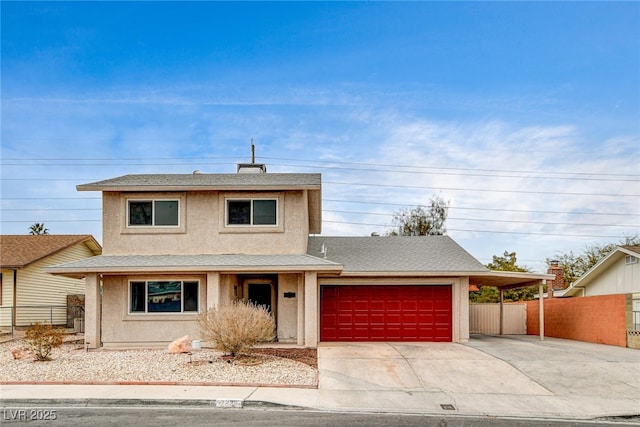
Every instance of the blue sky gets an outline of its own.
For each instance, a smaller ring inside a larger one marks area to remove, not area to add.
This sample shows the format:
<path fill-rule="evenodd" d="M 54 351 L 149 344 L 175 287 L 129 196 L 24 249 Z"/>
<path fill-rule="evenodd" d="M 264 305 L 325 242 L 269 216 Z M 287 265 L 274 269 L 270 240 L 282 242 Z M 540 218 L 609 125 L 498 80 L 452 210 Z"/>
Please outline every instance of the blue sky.
<path fill-rule="evenodd" d="M 51 233 L 89 233 L 102 240 L 99 194 L 75 192 L 75 185 L 131 173 L 231 173 L 236 163 L 249 161 L 251 138 L 256 144 L 257 160 L 267 164 L 269 172 L 320 172 L 323 176 L 323 235 L 365 235 L 388 232 L 395 210 L 427 203 L 434 194 L 450 201 L 448 234 L 484 263 L 507 250 L 517 252 L 520 263 L 542 272 L 547 256 L 640 234 L 640 2 L 303 2 L 299 3 L 141 2 L 1 2 L 2 15 L 1 233 L 25 235 L 30 224 L 43 221 Z"/>

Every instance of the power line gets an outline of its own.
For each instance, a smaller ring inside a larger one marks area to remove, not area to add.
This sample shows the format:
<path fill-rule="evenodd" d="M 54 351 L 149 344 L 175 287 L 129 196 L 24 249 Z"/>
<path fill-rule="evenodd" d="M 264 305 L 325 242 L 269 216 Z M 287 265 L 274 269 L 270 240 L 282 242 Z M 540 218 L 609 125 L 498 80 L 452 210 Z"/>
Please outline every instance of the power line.
<path fill-rule="evenodd" d="M 593 212 L 580 212 L 558 211 L 530 210 L 507 209 L 497 208 L 479 208 L 455 206 L 449 206 L 449 209 L 460 210 L 475 210 L 488 211 L 507 212 L 530 213 L 555 214 L 586 215 L 624 216 L 640 216 L 640 213 L 637 214 L 633 213 L 621 213 L 617 212 L 613 213 Z M 323 202 L 353 203 L 356 204 L 372 204 L 379 205 L 400 206 L 404 207 L 409 206 L 419 206 L 419 204 L 408 204 L 372 201 L 357 201 L 351 200 L 329 199 L 323 198 Z"/>
<path fill-rule="evenodd" d="M 324 184 L 343 185 L 392 188 L 421 189 L 456 191 L 491 192 L 506 193 L 540 194 L 548 195 L 551 193 L 547 191 L 510 190 L 492 189 L 463 188 L 447 187 L 415 186 L 403 185 L 381 184 L 354 183 L 331 181 L 325 181 Z M 559 192 L 554 190 L 553 195 L 587 196 L 623 197 L 640 197 L 640 194 L 618 194 L 596 193 Z"/>
<path fill-rule="evenodd" d="M 470 218 L 446 217 L 447 220 L 471 221 L 480 222 L 494 222 L 505 223 L 528 224 L 553 225 L 587 226 L 606 227 L 616 227 L 620 228 L 629 227 L 640 227 L 640 225 L 620 224 L 604 224 L 582 223 L 551 222 L 539 221 L 528 221 L 508 220 L 492 219 Z M 396 215 L 393 214 L 360 212 L 337 210 L 327 210 L 323 209 L 323 212 L 342 213 L 349 214 L 372 215 L 392 217 Z"/>
<path fill-rule="evenodd" d="M 371 172 L 371 167 L 379 167 L 422 170 L 476 172 L 531 174 L 535 177 L 548 179 L 550 175 L 562 176 L 567 177 L 559 179 L 592 179 L 590 178 L 575 178 L 582 176 L 622 177 L 633 178 L 628 181 L 637 181 L 639 177 L 634 174 L 579 172 L 559 172 L 555 171 L 496 169 L 472 168 L 460 168 L 437 166 L 411 166 L 395 164 L 338 161 L 334 160 L 305 159 L 259 156 L 257 158 L 263 160 L 272 160 L 345 165 L 352 165 L 366 167 L 366 169 L 350 168 L 344 168 L 351 170 L 363 170 Z M 57 164 L 67 166 L 98 165 L 113 166 L 116 161 L 130 161 L 136 163 L 129 163 L 125 165 L 140 165 L 140 162 L 161 160 L 174 161 L 178 160 L 206 162 L 210 160 L 217 160 L 226 159 L 238 161 L 239 156 L 217 156 L 213 157 L 156 157 L 134 158 L 4 158 L 1 165 L 23 165 L 19 163 L 7 163 L 5 162 L 64 161 L 86 162 L 91 161 L 101 161 L 112 162 L 107 164 L 88 164 L 84 163 L 64 164 Z M 330 166 L 326 167 L 322 166 L 282 164 L 278 166 L 285 166 L 327 168 L 338 168 Z M 141 163 L 145 165 L 187 165 L 191 163 Z M 228 164 L 231 162 L 224 162 L 215 164 Z M 483 177 L 492 175 L 479 175 Z M 32 163 L 30 165 L 40 165 Z"/>
<path fill-rule="evenodd" d="M 579 237 L 602 238 L 610 238 L 617 239 L 624 238 L 624 236 L 602 235 L 572 234 L 562 234 L 546 232 L 522 232 L 510 231 L 478 230 L 447 228 L 447 232 L 452 231 L 458 232 L 481 233 L 506 234 L 531 235 L 565 237 Z M 323 222 L 329 223 L 346 224 L 364 226 L 368 226 L 389 228 L 393 228 L 388 225 L 365 223 L 361 223 L 342 221 L 323 220 Z"/>

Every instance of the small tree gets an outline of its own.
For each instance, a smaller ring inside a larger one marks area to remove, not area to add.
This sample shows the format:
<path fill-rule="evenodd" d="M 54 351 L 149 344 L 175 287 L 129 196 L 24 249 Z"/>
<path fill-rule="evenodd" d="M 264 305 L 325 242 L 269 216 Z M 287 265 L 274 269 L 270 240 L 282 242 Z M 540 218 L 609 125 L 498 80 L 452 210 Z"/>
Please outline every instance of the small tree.
<path fill-rule="evenodd" d="M 25 340 L 27 343 L 27 349 L 33 353 L 36 361 L 43 361 L 50 360 L 50 355 L 54 348 L 57 348 L 61 346 L 63 341 L 63 332 L 61 328 L 55 328 L 49 324 L 44 324 L 37 322 L 28 328 L 25 334 Z"/>
<path fill-rule="evenodd" d="M 441 235 L 446 234 L 446 228 L 445 224 L 448 213 L 448 202 L 446 202 L 439 196 L 432 196 L 428 207 L 419 206 L 415 208 L 411 209 L 406 208 L 394 213 L 393 223 L 396 228 L 389 235 L 412 236 Z"/>
<path fill-rule="evenodd" d="M 234 357 L 237 355 L 248 351 L 258 343 L 270 341 L 274 338 L 275 328 L 275 322 L 273 316 L 265 307 L 236 300 L 233 304 L 210 310 L 199 317 L 199 325 L 202 336 L 213 344 L 214 348 Z"/>
<path fill-rule="evenodd" d="M 505 251 L 502 256 L 493 256 L 492 261 L 486 265 L 490 270 L 499 271 L 531 272 L 529 268 L 517 266 L 517 257 L 516 252 L 511 252 Z M 496 303 L 500 300 L 498 288 L 489 286 L 483 286 L 477 291 L 470 292 L 470 301 L 477 303 Z M 524 288 L 504 291 L 504 300 L 508 302 L 532 300 L 534 295 L 538 290 L 537 285 Z"/>
<path fill-rule="evenodd" d="M 48 235 L 49 233 L 49 229 L 45 228 L 44 223 L 35 223 L 29 227 L 29 234 L 32 235 Z"/>

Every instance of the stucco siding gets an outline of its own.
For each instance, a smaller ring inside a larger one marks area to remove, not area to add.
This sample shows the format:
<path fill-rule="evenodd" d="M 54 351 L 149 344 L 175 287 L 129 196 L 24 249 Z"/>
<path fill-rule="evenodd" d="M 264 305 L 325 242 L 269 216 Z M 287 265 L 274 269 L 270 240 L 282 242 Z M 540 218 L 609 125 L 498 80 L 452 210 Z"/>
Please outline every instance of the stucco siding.
<path fill-rule="evenodd" d="M 180 226 L 173 228 L 132 228 L 126 226 L 126 201 L 128 197 L 164 198 L 171 197 L 171 193 L 131 193 L 103 192 L 103 217 L 104 255 L 126 255 L 130 254 L 143 255 L 182 254 L 186 255 L 201 254 L 230 254 L 234 253 L 251 254 L 305 254 L 309 229 L 308 221 L 305 215 L 307 199 L 305 191 L 271 192 L 243 192 L 194 191 L 186 193 L 175 193 L 176 198 L 181 197 L 181 210 Z M 224 227 L 224 203 L 225 197 L 269 197 L 278 198 L 278 225 L 273 227 Z"/>
<path fill-rule="evenodd" d="M 175 339 L 188 334 L 191 339 L 201 339 L 197 322 L 198 313 L 157 314 L 159 313 L 129 314 L 129 280 L 199 280 L 199 312 L 203 311 L 206 304 L 206 276 L 184 276 L 155 276 L 151 277 L 131 276 L 107 276 L 103 278 L 102 311 L 102 341 L 105 348 L 124 347 L 155 347 L 164 346 Z"/>
<path fill-rule="evenodd" d="M 297 340 L 298 298 L 302 298 L 298 293 L 298 283 L 300 274 L 280 274 L 278 278 L 277 317 L 277 336 L 279 341 L 288 342 L 293 342 Z"/>
<path fill-rule="evenodd" d="M 624 294 L 640 292 L 640 263 L 628 264 L 624 263 L 626 258 L 622 257 L 611 266 L 596 277 L 586 286 L 585 295 L 590 296 L 617 294 Z"/>
<path fill-rule="evenodd" d="M 84 243 L 80 243 L 29 265 L 23 269 L 17 270 L 16 305 L 16 326 L 27 326 L 37 322 L 44 322 L 62 325 L 67 323 L 66 314 L 66 297 L 70 294 L 84 294 L 85 281 L 81 279 L 73 279 L 61 276 L 52 275 L 43 271 L 44 267 L 60 264 L 90 257 L 94 255 Z M 3 272 L 3 307 L 9 307 L 13 306 L 13 285 L 12 280 L 13 272 Z M 5 313 L 11 310 L 3 308 L 0 319 L 2 327 L 10 325 L 10 317 Z"/>

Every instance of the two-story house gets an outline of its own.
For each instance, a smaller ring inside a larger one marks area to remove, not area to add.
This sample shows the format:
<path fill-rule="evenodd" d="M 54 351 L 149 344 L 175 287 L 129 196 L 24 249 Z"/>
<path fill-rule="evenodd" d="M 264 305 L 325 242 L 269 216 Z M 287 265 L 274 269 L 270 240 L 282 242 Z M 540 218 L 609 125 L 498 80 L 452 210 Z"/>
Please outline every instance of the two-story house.
<path fill-rule="evenodd" d="M 276 317 L 277 340 L 315 348 L 320 341 L 432 341 L 465 342 L 469 336 L 468 313 L 468 287 L 471 283 L 503 286 L 542 283 L 549 275 L 499 273 L 490 271 L 447 236 L 409 237 L 321 237 L 321 176 L 317 174 L 293 174 L 267 173 L 263 164 L 240 164 L 235 174 L 129 175 L 77 186 L 78 191 L 101 191 L 103 201 L 103 255 L 50 268 L 50 273 L 86 278 L 86 307 L 85 338 L 89 347 L 123 347 L 163 345 L 182 335 L 200 338 L 197 322 L 198 314 L 239 299 L 266 305 Z"/>

